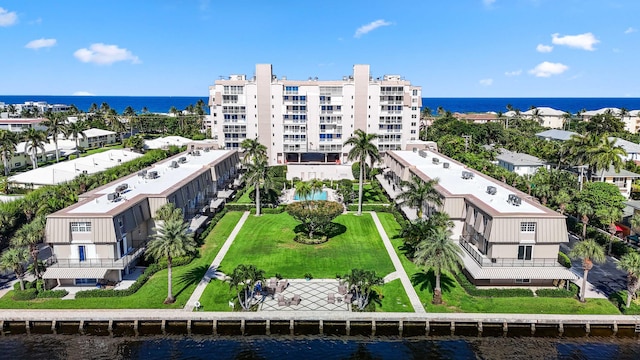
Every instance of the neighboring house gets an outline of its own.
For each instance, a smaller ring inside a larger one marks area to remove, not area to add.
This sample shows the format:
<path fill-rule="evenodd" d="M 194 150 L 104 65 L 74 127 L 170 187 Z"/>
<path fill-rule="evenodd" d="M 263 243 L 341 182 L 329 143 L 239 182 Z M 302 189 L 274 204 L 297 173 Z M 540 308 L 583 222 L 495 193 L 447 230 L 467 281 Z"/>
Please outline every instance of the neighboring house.
<path fill-rule="evenodd" d="M 16 150 L 9 163 L 11 169 L 17 169 L 29 166 L 32 166 L 30 151 L 26 151 L 26 142 L 21 142 L 16 145 Z M 55 159 L 55 144 L 49 138 L 50 142 L 44 144 L 44 152 L 39 147 L 37 150 L 37 158 L 39 162 Z M 76 146 L 72 141 L 64 140 L 58 140 L 58 147 L 59 157 L 62 158 L 69 156 L 74 151 L 70 150 Z"/>
<path fill-rule="evenodd" d="M 453 117 L 459 120 L 471 123 L 482 124 L 490 122 L 503 121 L 506 119 L 499 119 L 496 113 L 491 112 L 483 113 L 459 113 L 457 112 L 453 114 Z"/>
<path fill-rule="evenodd" d="M 454 224 L 452 241 L 456 242 L 463 250 L 462 258 L 466 274 L 475 285 L 506 286 L 523 285 L 550 286 L 557 280 L 574 280 L 578 277 L 559 264 L 557 258 L 560 243 L 568 243 L 567 230 L 564 216 L 533 201 L 529 195 L 469 168 L 460 163 L 434 151 L 389 151 L 384 156 L 387 178 L 399 189 L 403 181 L 410 181 L 414 175 L 423 180 L 440 179 L 436 189 L 444 203 L 440 209 L 449 215 Z M 432 205 L 426 204 L 426 214 L 433 211 Z"/>
<path fill-rule="evenodd" d="M 627 155 L 622 157 L 625 161 L 631 160 L 636 162 L 640 161 L 640 145 L 620 138 L 614 137 L 608 137 L 610 141 L 614 139 L 616 140 L 616 145 L 622 148 L 626 151 Z"/>
<path fill-rule="evenodd" d="M 144 141 L 144 149 L 167 149 L 171 146 L 176 146 L 181 147 L 193 141 L 192 140 L 184 137 L 178 136 L 167 136 L 165 137 L 161 137 L 154 139 Z"/>
<path fill-rule="evenodd" d="M 0 130 L 6 130 L 14 132 L 21 132 L 25 131 L 30 128 L 34 128 L 37 130 L 46 130 L 45 126 L 40 124 L 47 119 L 41 118 L 35 118 L 37 119 L 29 118 L 2 118 L 0 121 Z"/>
<path fill-rule="evenodd" d="M 617 108 L 600 108 L 602 109 L 586 111 L 581 114 L 582 119 L 585 121 L 589 121 L 592 117 L 609 112 L 616 117 L 618 117 L 624 124 L 625 130 L 631 133 L 637 133 L 640 128 L 640 123 L 639 110 L 633 110 L 629 111 L 623 116 L 621 116 L 621 109 Z"/>
<path fill-rule="evenodd" d="M 570 140 L 572 135 L 580 135 L 575 132 L 556 129 L 552 129 L 548 130 L 538 133 L 536 133 L 535 136 L 541 139 L 547 140 L 551 140 L 564 141 Z"/>
<path fill-rule="evenodd" d="M 233 182 L 239 158 L 236 151 L 207 150 L 192 154 L 182 153 L 159 163 L 137 174 L 133 174 L 81 195 L 76 204 L 47 216 L 45 242 L 50 245 L 53 253 L 43 277 L 48 281 L 48 288 L 55 283 L 59 285 L 92 285 L 101 280 L 120 281 L 133 267 L 144 253 L 146 243 L 153 234 L 156 223 L 153 218 L 160 207 L 169 202 L 182 209 L 187 221 L 192 221 L 192 231 L 196 231 L 193 225 L 198 219 L 200 225 L 206 217 L 197 216 L 219 192 Z"/>
<path fill-rule="evenodd" d="M 612 165 L 609 169 L 604 172 L 605 182 L 610 183 L 616 185 L 619 189 L 621 193 L 626 199 L 630 198 L 632 190 L 632 184 L 634 180 L 640 178 L 640 174 L 638 174 L 622 169 L 617 173 Z M 591 181 L 600 181 L 602 173 L 602 171 L 598 171 L 591 174 Z"/>
<path fill-rule="evenodd" d="M 86 150 L 104 147 L 114 144 L 118 142 L 118 134 L 112 131 L 94 128 L 83 130 L 85 137 L 79 136 L 78 142 L 78 146 Z M 74 136 L 71 136 L 67 139 L 74 140 Z M 64 136 L 62 135 L 59 137 L 64 138 Z"/>
<path fill-rule="evenodd" d="M 534 175 L 538 169 L 541 168 L 547 167 L 546 163 L 537 157 L 524 153 L 512 152 L 503 148 L 498 150 L 499 154 L 495 157 L 498 161 L 498 165 L 508 170 L 516 173 L 519 175 Z"/>
<path fill-rule="evenodd" d="M 540 116 L 539 120 L 540 125 L 548 128 L 559 129 L 563 128 L 564 124 L 564 111 L 558 110 L 548 107 L 540 107 L 520 113 L 523 118 L 532 119 L 535 117 L 533 115 L 536 110 Z"/>

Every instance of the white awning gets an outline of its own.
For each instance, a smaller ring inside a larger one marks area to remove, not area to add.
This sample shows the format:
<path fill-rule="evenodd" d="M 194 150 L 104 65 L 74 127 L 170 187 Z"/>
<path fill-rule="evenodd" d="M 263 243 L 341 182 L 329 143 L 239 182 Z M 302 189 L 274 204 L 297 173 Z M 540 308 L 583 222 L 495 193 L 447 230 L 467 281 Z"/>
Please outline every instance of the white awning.
<path fill-rule="evenodd" d="M 222 199 L 216 199 L 211 201 L 210 208 L 215 209 L 219 208 L 224 202 L 224 200 Z"/>
<path fill-rule="evenodd" d="M 70 268 L 48 267 L 43 275 L 43 279 L 75 279 L 79 278 L 94 279 L 103 279 L 109 270 L 113 269 L 97 268 Z"/>

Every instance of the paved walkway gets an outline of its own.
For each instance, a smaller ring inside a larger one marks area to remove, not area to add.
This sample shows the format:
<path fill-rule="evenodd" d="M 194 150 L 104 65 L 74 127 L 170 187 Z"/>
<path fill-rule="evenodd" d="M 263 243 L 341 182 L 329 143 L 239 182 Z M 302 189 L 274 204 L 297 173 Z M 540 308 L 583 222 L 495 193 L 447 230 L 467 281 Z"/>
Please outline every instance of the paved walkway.
<path fill-rule="evenodd" d="M 290 285 L 281 293 L 275 295 L 273 299 L 270 297 L 266 297 L 260 306 L 260 311 L 334 311 L 351 312 L 351 305 L 343 301 L 343 295 L 338 294 L 339 281 L 335 279 L 314 279 L 307 281 L 303 279 L 293 279 L 288 281 Z M 301 299 L 300 304 L 296 305 L 278 305 L 278 296 L 281 295 L 286 299 L 291 299 L 297 294 Z M 328 300 L 328 294 L 334 294 L 335 301 L 331 304 Z"/>
<path fill-rule="evenodd" d="M 378 231 L 383 241 L 384 245 L 400 279 L 412 305 L 416 313 L 427 313 L 419 298 L 406 272 L 403 267 L 401 262 L 392 245 L 376 213 L 371 211 L 371 215 Z"/>
<path fill-rule="evenodd" d="M 195 307 L 196 302 L 198 302 L 204 291 L 207 285 L 212 279 L 224 276 L 222 273 L 217 271 L 217 269 L 222 261 L 249 215 L 250 211 L 246 211 L 236 225 L 231 233 L 214 259 L 204 276 L 198 284 L 184 308 L 185 311 L 192 311 Z"/>

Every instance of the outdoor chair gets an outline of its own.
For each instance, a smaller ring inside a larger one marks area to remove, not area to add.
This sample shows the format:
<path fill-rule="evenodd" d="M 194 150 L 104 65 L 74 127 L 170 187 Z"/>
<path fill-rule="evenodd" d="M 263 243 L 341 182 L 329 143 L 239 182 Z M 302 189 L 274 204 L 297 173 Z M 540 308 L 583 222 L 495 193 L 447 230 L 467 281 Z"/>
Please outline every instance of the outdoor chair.
<path fill-rule="evenodd" d="M 289 283 L 287 279 L 283 279 L 278 282 L 278 285 L 281 285 L 285 290 L 289 285 Z"/>
<path fill-rule="evenodd" d="M 298 294 L 294 294 L 293 299 L 292 297 L 291 305 L 299 305 L 301 301 L 301 299 L 299 295 Z"/>
<path fill-rule="evenodd" d="M 352 293 L 349 293 L 344 296 L 344 300 L 342 300 L 346 303 L 351 303 L 353 295 Z"/>
<path fill-rule="evenodd" d="M 275 292 L 278 293 L 278 294 L 283 292 L 284 290 L 284 286 L 282 284 L 278 284 L 275 289 Z"/>
<path fill-rule="evenodd" d="M 335 302 L 335 294 L 333 293 L 329 293 L 327 298 L 327 302 L 331 304 L 334 304 Z"/>
<path fill-rule="evenodd" d="M 287 300 L 284 296 L 280 295 L 278 297 L 278 306 L 285 306 L 287 305 L 287 301 L 285 300 Z"/>
<path fill-rule="evenodd" d="M 338 293 L 341 295 L 345 295 L 347 293 L 347 289 L 346 285 L 340 285 L 338 288 Z"/>

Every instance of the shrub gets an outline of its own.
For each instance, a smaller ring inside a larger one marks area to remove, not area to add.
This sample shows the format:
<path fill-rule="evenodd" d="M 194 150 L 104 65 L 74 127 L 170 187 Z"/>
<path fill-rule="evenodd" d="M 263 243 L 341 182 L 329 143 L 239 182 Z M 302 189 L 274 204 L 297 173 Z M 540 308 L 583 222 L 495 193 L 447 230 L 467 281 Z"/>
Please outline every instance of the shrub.
<path fill-rule="evenodd" d="M 558 252 L 558 262 L 567 268 L 571 268 L 571 261 L 569 257 L 565 254 L 562 252 Z"/>
<path fill-rule="evenodd" d="M 269 169 L 272 175 L 276 178 L 286 178 L 287 168 L 287 166 L 285 165 L 279 165 L 277 166 L 271 166 Z"/>
<path fill-rule="evenodd" d="M 268 208 L 270 207 L 262 208 L 261 210 L 261 214 L 280 214 L 284 212 L 285 212 L 285 206 L 280 205 L 274 208 Z M 256 213 L 256 211 L 255 206 L 254 208 L 253 206 L 250 210 L 251 215 Z"/>
<path fill-rule="evenodd" d="M 314 245 L 324 243 L 328 241 L 328 240 L 327 236 L 322 236 L 313 238 L 309 238 L 306 234 L 302 233 L 300 233 L 295 235 L 294 240 L 295 241 L 302 244 L 310 245 Z"/>
<path fill-rule="evenodd" d="M 363 204 L 362 207 L 362 211 L 366 211 L 385 212 L 392 212 L 393 208 L 389 205 L 379 205 Z M 357 211 L 358 209 L 358 205 L 356 204 L 352 204 L 347 206 L 348 211 Z"/>
<path fill-rule="evenodd" d="M 354 178 L 355 179 L 359 181 L 360 171 L 360 167 L 359 162 L 354 162 L 352 165 L 352 174 Z M 365 163 L 364 180 L 372 178 L 371 177 L 371 169 L 369 165 Z"/>
<path fill-rule="evenodd" d="M 249 204 L 227 203 L 229 204 L 225 204 L 225 208 L 229 211 L 251 211 L 251 209 L 255 209 L 255 205 Z"/>
<path fill-rule="evenodd" d="M 549 289 L 537 289 L 536 293 L 538 297 L 542 297 L 565 298 L 572 298 L 576 297 L 578 293 L 578 288 L 576 284 L 571 283 L 569 291 L 563 288 Z"/>
<path fill-rule="evenodd" d="M 18 301 L 23 301 L 36 299 L 37 291 L 35 288 L 31 288 L 23 291 L 15 291 L 12 297 L 13 300 Z"/>
<path fill-rule="evenodd" d="M 61 298 L 69 294 L 67 290 L 44 290 L 42 291 L 37 293 L 37 298 Z"/>
<path fill-rule="evenodd" d="M 528 289 L 514 288 L 508 288 L 502 289 L 498 288 L 484 289 L 479 289 L 468 280 L 465 275 L 460 272 L 455 275 L 458 281 L 468 294 L 472 296 L 485 297 L 533 297 L 534 295 L 532 291 Z"/>

